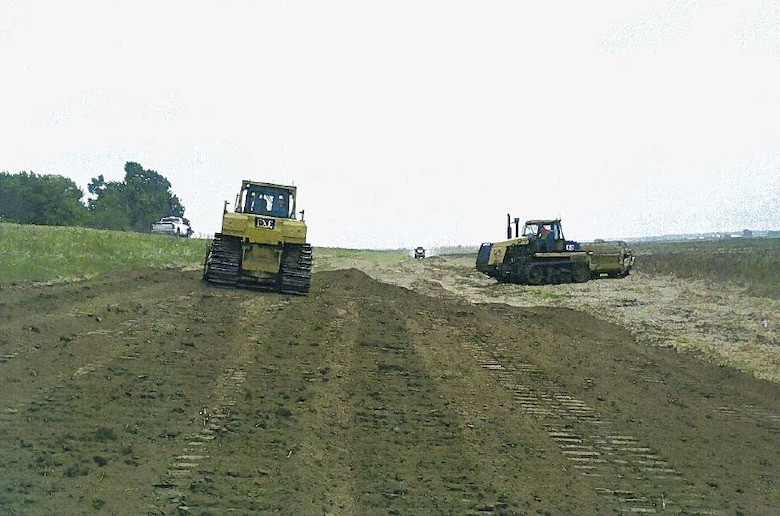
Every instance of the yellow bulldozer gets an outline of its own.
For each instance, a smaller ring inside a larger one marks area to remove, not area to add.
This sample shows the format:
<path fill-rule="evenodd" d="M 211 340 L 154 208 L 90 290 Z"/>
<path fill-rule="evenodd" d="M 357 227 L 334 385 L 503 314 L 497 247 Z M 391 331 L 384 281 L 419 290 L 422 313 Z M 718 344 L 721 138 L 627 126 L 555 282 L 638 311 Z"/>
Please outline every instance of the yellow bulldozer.
<path fill-rule="evenodd" d="M 301 219 L 297 220 L 296 203 L 297 187 L 277 184 L 244 180 L 237 195 L 233 212 L 227 211 L 228 201 L 224 204 L 221 232 L 216 234 L 207 249 L 203 270 L 203 279 L 209 283 L 257 288 L 295 295 L 307 295 L 310 288 L 312 260 L 312 246 L 306 242 L 307 228 L 303 218 L 304 212 L 300 211 Z"/>

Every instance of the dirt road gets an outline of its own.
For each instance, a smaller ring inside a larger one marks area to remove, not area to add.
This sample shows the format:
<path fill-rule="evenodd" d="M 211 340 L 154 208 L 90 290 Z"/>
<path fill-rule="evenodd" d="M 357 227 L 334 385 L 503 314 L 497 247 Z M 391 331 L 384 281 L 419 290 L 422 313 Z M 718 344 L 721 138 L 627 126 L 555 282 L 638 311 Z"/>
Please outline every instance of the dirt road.
<path fill-rule="evenodd" d="M 210 287 L 199 282 L 199 271 L 145 270 L 69 283 L 5 286 L 0 291 L 0 514 L 225 514 L 607 514 L 630 512 L 682 514 L 775 514 L 780 506 L 780 386 L 667 345 L 688 339 L 668 324 L 649 325 L 631 311 L 644 303 L 639 293 L 656 285 L 651 278 L 628 278 L 626 283 L 592 282 L 576 294 L 569 285 L 533 290 L 492 284 L 472 272 L 465 259 L 444 257 L 393 264 L 315 261 L 311 294 L 306 298 Z M 775 359 L 771 317 L 755 306 L 749 319 L 759 321 L 740 348 Z M 696 324 L 703 308 L 691 304 L 681 307 Z M 724 324 L 705 334 L 714 342 Z M 615 295 L 626 300 L 613 310 Z"/>

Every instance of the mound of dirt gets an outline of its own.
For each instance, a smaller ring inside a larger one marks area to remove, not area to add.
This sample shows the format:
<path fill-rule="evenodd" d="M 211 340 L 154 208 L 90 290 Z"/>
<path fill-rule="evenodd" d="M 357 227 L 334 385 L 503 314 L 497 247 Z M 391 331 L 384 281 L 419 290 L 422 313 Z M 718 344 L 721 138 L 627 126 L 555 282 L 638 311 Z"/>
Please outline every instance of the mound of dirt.
<path fill-rule="evenodd" d="M 582 284 L 548 285 L 536 287 L 500 284 L 476 271 L 474 255 L 440 255 L 422 262 L 408 260 L 392 264 L 353 260 L 352 266 L 358 266 L 376 279 L 405 287 L 433 297 L 447 296 L 475 303 L 502 303 L 519 307 L 548 306 L 565 307 L 586 312 L 597 318 L 615 323 L 630 330 L 638 342 L 685 352 L 693 352 L 714 363 L 735 367 L 758 378 L 780 383 L 780 301 L 751 295 L 743 289 L 699 281 L 684 281 L 671 276 L 651 276 L 635 273 L 623 279 L 603 279 Z M 332 269 L 331 264 L 326 264 L 321 270 Z"/>
<path fill-rule="evenodd" d="M 203 285 L 197 271 L 147 270 L 58 284 L 4 286 L 0 294 L 0 452 L 0 513 L 239 514 L 274 512 L 288 514 L 597 514 L 623 512 L 769 514 L 780 506 L 778 482 L 779 385 L 670 349 L 646 344 L 629 324 L 563 306 L 568 286 L 541 291 L 527 307 L 495 302 L 510 290 L 488 284 L 458 260 L 412 260 L 379 266 L 354 261 L 315 269 L 310 296 L 301 298 Z"/>

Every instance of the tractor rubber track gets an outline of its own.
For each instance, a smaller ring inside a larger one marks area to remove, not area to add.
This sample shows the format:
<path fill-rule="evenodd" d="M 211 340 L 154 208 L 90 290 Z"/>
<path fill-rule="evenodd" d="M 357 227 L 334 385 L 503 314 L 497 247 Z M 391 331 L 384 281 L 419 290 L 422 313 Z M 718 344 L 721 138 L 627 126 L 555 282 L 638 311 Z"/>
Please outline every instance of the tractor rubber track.
<path fill-rule="evenodd" d="M 231 238 L 225 238 L 222 234 L 216 233 L 208 252 L 204 269 L 203 279 L 211 283 L 215 283 L 231 285 L 236 285 L 238 281 L 239 277 L 241 253 L 241 244 L 239 240 Z"/>
<path fill-rule="evenodd" d="M 285 250 L 282 260 L 280 285 L 279 288 L 282 293 L 297 295 L 307 295 L 310 288 L 312 261 L 312 248 L 310 244 L 288 246 Z"/>

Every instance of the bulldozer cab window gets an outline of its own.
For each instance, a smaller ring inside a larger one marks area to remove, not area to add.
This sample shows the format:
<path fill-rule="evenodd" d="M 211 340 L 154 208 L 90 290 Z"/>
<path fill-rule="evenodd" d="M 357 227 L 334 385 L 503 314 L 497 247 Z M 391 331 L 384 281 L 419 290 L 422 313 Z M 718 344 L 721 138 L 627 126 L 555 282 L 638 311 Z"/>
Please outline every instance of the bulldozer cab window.
<path fill-rule="evenodd" d="M 267 214 L 267 200 L 263 192 L 256 190 L 251 190 L 247 192 L 243 213 Z"/>
<path fill-rule="evenodd" d="M 264 215 L 268 215 L 285 218 L 290 218 L 290 195 L 288 192 L 275 190 L 248 190 L 246 197 L 243 211 L 246 213 L 251 213 Z"/>
<path fill-rule="evenodd" d="M 285 192 L 277 192 L 273 197 L 273 204 L 271 214 L 278 217 L 289 218 L 289 195 Z"/>

